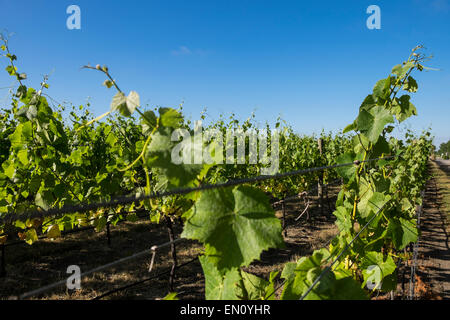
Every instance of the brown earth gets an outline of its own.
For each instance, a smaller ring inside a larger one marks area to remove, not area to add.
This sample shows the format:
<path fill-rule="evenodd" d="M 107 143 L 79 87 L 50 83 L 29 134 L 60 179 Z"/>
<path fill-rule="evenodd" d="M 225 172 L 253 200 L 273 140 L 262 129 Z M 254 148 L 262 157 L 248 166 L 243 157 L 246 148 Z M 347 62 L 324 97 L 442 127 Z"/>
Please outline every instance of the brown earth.
<path fill-rule="evenodd" d="M 158 225 L 152 224 L 147 221 L 139 221 L 134 223 L 125 222 L 111 228 L 112 246 L 108 247 L 105 232 L 97 233 L 93 230 L 67 235 L 63 238 L 52 241 L 47 239 L 39 241 L 31 246 L 24 244 L 6 248 L 5 256 L 7 276 L 0 279 L 0 299 L 10 299 L 29 291 L 61 280 L 69 276 L 66 272 L 68 265 L 78 265 L 83 272 L 147 249 L 156 244 L 162 244 L 169 240 L 165 224 Z M 326 246 L 338 231 L 334 223 L 334 216 L 331 214 L 339 187 L 329 187 L 329 201 L 324 201 L 323 215 L 318 205 L 318 197 L 310 196 L 310 207 L 298 221 L 294 221 L 305 208 L 304 198 L 286 201 L 286 232 L 285 237 L 286 249 L 264 251 L 260 259 L 247 268 L 249 272 L 267 278 L 271 271 L 281 271 L 286 262 L 297 260 L 300 256 L 309 255 L 316 249 Z M 95 273 L 82 279 L 81 290 L 69 291 L 62 285 L 37 296 L 32 299 L 92 299 L 109 292 L 170 270 L 172 262 L 169 246 L 157 251 L 152 272 L 148 271 L 152 254 Z M 204 299 L 204 279 L 200 263 L 196 261 L 177 270 L 174 288 L 180 299 Z M 168 273 L 157 279 L 150 280 L 106 296 L 105 299 L 160 299 L 168 293 Z M 201 245 L 193 241 L 184 240 L 176 244 L 178 264 L 182 264 L 195 258 L 201 251 Z M 281 204 L 276 209 L 276 215 L 281 219 L 282 215 Z M 174 227 L 177 236 L 183 230 L 177 223 Z"/>
<path fill-rule="evenodd" d="M 443 161 L 438 159 L 430 164 L 433 175 L 433 179 L 428 182 L 424 204 L 424 213 L 421 225 L 421 234 L 419 248 L 418 275 L 424 284 L 419 283 L 418 293 L 419 297 L 442 299 L 450 299 L 450 244 L 449 240 L 450 228 L 449 220 L 450 216 L 449 204 L 450 202 L 450 161 Z"/>
<path fill-rule="evenodd" d="M 449 223 L 450 213 L 450 161 L 447 162 L 438 160 L 429 162 L 429 167 L 431 178 L 426 185 L 420 222 L 420 235 L 418 245 L 418 253 L 416 265 L 412 257 L 412 245 L 405 250 L 411 254 L 411 259 L 404 262 L 398 269 L 398 286 L 395 293 L 381 295 L 375 299 L 402 299 L 425 300 L 441 300 L 450 298 L 450 256 L 449 241 L 450 227 Z M 411 277 L 411 267 L 417 265 L 415 277 Z"/>
<path fill-rule="evenodd" d="M 168 241 L 168 235 L 164 224 L 154 225 L 145 220 L 133 223 L 125 222 L 111 228 L 112 244 L 108 247 L 105 232 L 97 233 L 91 230 L 69 235 L 55 241 L 43 240 L 30 246 L 25 244 L 6 248 L 7 276 L 0 279 L 0 299 L 12 298 L 29 291 L 67 278 L 66 270 L 69 265 L 78 265 L 83 272 Z M 414 294 L 414 299 L 449 299 L 450 267 L 449 251 L 450 183 L 450 168 L 441 162 L 431 162 L 430 167 L 433 177 L 427 184 L 421 221 L 421 233 Z M 148 272 L 151 254 L 95 273 L 82 279 L 82 290 L 68 291 L 62 285 L 32 299 L 92 299 L 107 294 L 104 299 L 161 299 L 168 293 L 168 274 L 136 285 L 134 283 L 170 270 L 172 262 L 169 247 L 157 251 L 152 271 Z M 317 197 L 311 196 L 309 209 L 298 221 L 294 221 L 304 209 L 306 204 L 304 198 L 286 201 L 286 220 L 285 249 L 272 249 L 263 253 L 259 261 L 255 262 L 245 270 L 267 279 L 271 271 L 281 271 L 285 263 L 310 254 L 315 250 L 326 246 L 338 231 L 334 223 L 332 212 L 339 187 L 334 187 L 329 190 L 330 200 L 324 202 L 323 215 Z M 202 270 L 197 259 L 193 263 L 176 270 L 174 289 L 180 299 L 204 299 L 204 280 Z M 411 265 L 413 261 L 409 260 L 399 267 L 398 274 L 398 286 L 395 293 L 377 296 L 372 299 L 408 299 Z M 201 252 L 202 246 L 194 241 L 183 240 L 177 244 L 178 264 L 182 264 L 195 258 Z M 281 220 L 282 214 L 281 206 L 276 206 L 276 214 Z M 183 228 L 176 223 L 175 232 L 178 236 Z M 112 289 L 118 289 L 115 293 L 108 294 Z"/>

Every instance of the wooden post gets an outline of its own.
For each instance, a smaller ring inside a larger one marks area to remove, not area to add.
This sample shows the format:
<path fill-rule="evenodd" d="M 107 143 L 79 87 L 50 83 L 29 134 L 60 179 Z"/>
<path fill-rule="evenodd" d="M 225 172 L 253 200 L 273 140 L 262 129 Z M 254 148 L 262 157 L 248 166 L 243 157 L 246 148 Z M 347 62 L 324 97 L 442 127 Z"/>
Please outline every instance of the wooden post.
<path fill-rule="evenodd" d="M 110 226 L 110 222 L 107 222 L 106 226 L 107 240 L 108 247 L 111 247 L 111 239 Z"/>
<path fill-rule="evenodd" d="M 322 170 L 320 173 L 319 171 L 318 188 L 319 207 L 320 209 L 322 215 L 323 213 L 323 179 L 324 173 Z M 323 142 L 322 138 L 319 138 L 318 141 L 318 146 L 320 155 L 320 159 L 322 163 L 322 158 Z"/>
<path fill-rule="evenodd" d="M 170 217 L 166 215 L 166 219 L 167 228 L 169 236 L 169 240 L 171 243 L 171 248 L 172 266 L 169 277 L 169 292 L 173 292 L 174 290 L 175 271 L 177 267 L 177 259 L 176 246 L 174 242 L 175 238 L 175 236 L 172 222 Z"/>
<path fill-rule="evenodd" d="M 107 212 L 106 213 L 105 211 L 104 216 L 106 219 L 106 230 L 107 242 L 108 248 L 111 248 L 111 238 L 110 225 L 110 221 L 108 221 L 109 216 Z"/>
<path fill-rule="evenodd" d="M 327 204 L 327 206 L 329 214 L 331 214 L 332 211 L 329 197 L 328 188 L 328 183 L 325 187 L 325 193 Z"/>

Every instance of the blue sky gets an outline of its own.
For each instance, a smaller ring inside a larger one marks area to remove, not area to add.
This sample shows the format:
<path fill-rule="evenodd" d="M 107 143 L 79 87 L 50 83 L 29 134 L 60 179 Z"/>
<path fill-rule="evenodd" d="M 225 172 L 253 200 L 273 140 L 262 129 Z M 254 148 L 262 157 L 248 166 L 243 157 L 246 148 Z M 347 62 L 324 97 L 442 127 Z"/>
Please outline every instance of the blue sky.
<path fill-rule="evenodd" d="M 427 64 L 440 70 L 416 74 L 420 90 L 412 99 L 420 114 L 404 125 L 418 132 L 431 126 L 437 143 L 450 139 L 450 0 L 332 1 L 169 1 L 62 1 L 32 1 L 0 0 L 0 28 L 16 33 L 10 40 L 11 49 L 18 57 L 19 71 L 28 73 L 27 85 L 38 87 L 43 74 L 51 74 L 48 94 L 58 101 L 69 101 L 76 105 L 84 104 L 88 98 L 96 114 L 107 112 L 113 92 L 100 84 L 105 80 L 100 73 L 79 69 L 84 64 L 106 64 L 123 91 L 137 90 L 143 104 L 175 107 L 184 101 L 184 111 L 193 120 L 199 119 L 200 112 L 206 107 L 210 119 L 217 119 L 219 115 L 234 112 L 243 120 L 254 110 L 259 121 L 273 123 L 279 114 L 301 133 L 340 130 L 356 117 L 360 103 L 371 90 L 376 81 L 387 76 L 393 66 L 403 61 L 417 44 L 423 44 L 434 58 Z M 66 7 L 76 3 L 81 9 L 81 30 L 68 30 L 66 26 Z M 381 30 L 368 30 L 366 7 L 376 3 L 381 9 Z M 0 88 L 12 85 L 12 78 L 0 72 Z M 0 89 L 0 101 L 4 106 L 7 89 Z M 7 60 L 2 60 L 0 66 L 4 69 Z"/>

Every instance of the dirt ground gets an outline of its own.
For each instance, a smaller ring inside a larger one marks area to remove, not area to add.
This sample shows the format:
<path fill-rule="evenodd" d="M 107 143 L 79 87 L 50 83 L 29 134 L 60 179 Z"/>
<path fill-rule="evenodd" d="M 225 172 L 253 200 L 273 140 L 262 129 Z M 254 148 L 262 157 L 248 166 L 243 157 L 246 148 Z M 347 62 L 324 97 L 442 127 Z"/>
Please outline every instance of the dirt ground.
<path fill-rule="evenodd" d="M 431 178 L 427 183 L 424 196 L 420 225 L 420 235 L 418 245 L 418 251 L 416 267 L 415 281 L 411 281 L 411 268 L 414 264 L 414 260 L 410 259 L 399 266 L 398 273 L 398 286 L 396 291 L 392 294 L 386 294 L 375 298 L 378 299 L 392 299 L 435 300 L 450 299 L 450 251 L 449 246 L 450 222 L 450 161 L 443 161 L 438 159 L 435 161 L 430 161 L 429 167 Z M 413 249 L 411 245 L 405 250 L 412 254 Z"/>
<path fill-rule="evenodd" d="M 93 230 L 67 235 L 63 238 L 55 241 L 43 240 L 30 246 L 26 244 L 7 248 L 5 255 L 7 276 L 0 279 L 0 299 L 10 299 L 29 291 L 55 282 L 68 277 L 66 270 L 69 265 L 78 265 L 83 272 L 147 249 L 156 244 L 162 244 L 169 240 L 165 224 L 155 225 L 144 220 L 133 223 L 125 222 L 111 228 L 112 246 L 108 246 L 105 232 L 97 233 Z M 440 162 L 431 162 L 430 167 L 433 177 L 427 184 L 423 209 L 414 299 L 448 299 L 450 278 L 449 242 L 450 192 L 450 168 Z M 82 279 L 81 290 L 69 291 L 63 285 L 31 299 L 161 299 L 169 292 L 168 275 L 172 262 L 169 247 L 158 249 L 152 269 L 149 273 L 151 254 L 139 258 L 95 273 Z M 338 231 L 334 223 L 333 209 L 339 187 L 329 187 L 329 201 L 324 201 L 322 214 L 317 197 L 311 196 L 309 210 L 297 221 L 295 220 L 305 207 L 304 198 L 286 201 L 286 217 L 285 250 L 273 249 L 263 252 L 260 259 L 245 270 L 267 279 L 271 271 L 281 271 L 286 262 L 295 261 L 300 257 L 311 254 L 315 249 L 326 247 Z M 179 265 L 189 261 L 193 262 L 176 270 L 174 289 L 180 299 L 204 299 L 204 279 L 200 264 L 195 258 L 201 252 L 202 246 L 195 241 L 183 240 L 177 243 L 177 256 Z M 398 274 L 398 286 L 395 292 L 374 297 L 374 299 L 408 299 L 410 273 L 412 260 L 400 266 Z M 281 219 L 282 215 L 281 205 L 275 207 L 277 216 Z M 175 224 L 175 232 L 178 236 L 182 230 L 181 225 Z M 162 273 L 166 274 L 156 279 L 149 279 Z"/>
<path fill-rule="evenodd" d="M 450 249 L 449 245 L 450 223 L 450 161 L 438 160 L 430 164 L 433 177 L 429 182 L 427 187 L 424 205 L 424 213 L 421 225 L 421 236 L 419 244 L 419 248 L 418 275 L 420 280 L 416 291 L 420 297 L 434 299 L 450 299 Z"/>
<path fill-rule="evenodd" d="M 145 220 L 133 223 L 125 222 L 111 228 L 111 246 L 108 246 L 105 232 L 96 233 L 94 229 L 67 235 L 63 238 L 53 241 L 45 239 L 30 246 L 26 244 L 6 248 L 5 255 L 7 276 L 0 279 L 0 299 L 10 299 L 29 291 L 61 280 L 69 276 L 66 272 L 68 265 L 78 265 L 83 272 L 147 249 L 154 245 L 165 243 L 169 240 L 167 230 L 164 224 L 154 225 Z M 152 271 L 148 271 L 151 258 L 150 249 L 148 255 L 95 273 L 82 279 L 81 290 L 67 290 L 65 284 L 39 295 L 31 299 L 92 299 L 100 297 L 104 299 L 161 299 L 169 292 L 168 275 L 172 262 L 169 247 L 157 250 Z M 282 270 L 285 263 L 297 260 L 300 256 L 309 255 L 316 249 L 326 246 L 338 231 L 334 223 L 334 216 L 331 214 L 339 187 L 329 187 L 329 201 L 324 200 L 323 215 L 317 197 L 311 196 L 308 211 L 297 221 L 295 220 L 305 207 L 304 198 L 286 201 L 286 228 L 285 238 L 286 248 L 281 250 L 269 250 L 263 253 L 259 261 L 255 262 L 245 270 L 268 279 L 271 271 Z M 204 299 L 204 279 L 200 263 L 196 260 L 191 263 L 176 270 L 174 289 L 180 299 Z M 192 260 L 201 252 L 202 246 L 195 241 L 183 240 L 176 244 L 178 265 Z M 120 290 L 121 288 L 165 272 L 163 276 Z M 275 207 L 277 216 L 281 219 L 283 208 L 279 205 Z M 175 232 L 178 236 L 182 230 L 181 225 L 174 225 Z M 114 288 L 118 291 L 108 295 Z"/>

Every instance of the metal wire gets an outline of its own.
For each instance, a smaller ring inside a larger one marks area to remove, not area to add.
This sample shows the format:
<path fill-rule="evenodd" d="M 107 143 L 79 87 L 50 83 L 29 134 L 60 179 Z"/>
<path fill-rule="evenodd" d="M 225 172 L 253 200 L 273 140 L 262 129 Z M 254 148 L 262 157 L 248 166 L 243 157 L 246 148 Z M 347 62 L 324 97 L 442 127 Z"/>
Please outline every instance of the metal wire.
<path fill-rule="evenodd" d="M 332 271 L 332 267 L 340 258 L 351 246 L 354 242 L 360 235 L 370 224 L 379 214 L 389 202 L 388 200 L 381 208 L 380 207 L 376 214 L 374 214 L 372 218 L 365 224 L 355 236 L 346 246 L 342 251 L 333 261 L 330 265 L 325 268 L 312 284 L 303 295 L 300 299 L 300 300 L 304 300 L 307 295 L 311 292 L 316 285 L 322 278 L 327 272 Z"/>
<path fill-rule="evenodd" d="M 84 226 L 86 227 L 81 227 L 61 232 L 61 237 L 63 237 L 70 234 L 74 234 L 85 231 L 94 229 L 97 227 L 93 226 Z M 4 246 L 7 247 L 22 245 L 26 243 L 26 242 L 22 240 L 15 240 L 5 243 Z M 116 224 L 116 225 L 128 221 L 127 218 L 119 220 Z M 48 238 L 47 235 L 40 235 L 37 240 L 40 240 Z M 131 213 L 135 213 L 134 211 L 130 211 L 128 212 L 121 212 L 120 215 L 122 215 Z M 144 214 L 146 215 L 137 215 L 138 218 L 141 219 L 147 216 L 149 214 Z M 115 216 L 120 214 L 110 214 L 105 217 Z M 89 222 L 93 221 L 98 218 L 94 218 L 87 220 L 87 222 Z"/>
<path fill-rule="evenodd" d="M 176 195 L 181 195 L 188 194 L 192 192 L 216 189 L 261 181 L 281 179 L 291 176 L 302 175 L 313 172 L 360 164 L 361 163 L 395 158 L 395 156 L 377 158 L 360 161 L 358 160 L 352 162 L 341 164 L 303 169 L 272 175 L 264 175 L 248 178 L 237 179 L 222 183 L 210 185 L 202 185 L 197 187 L 187 188 L 178 188 L 161 193 L 157 192 L 149 194 L 137 194 L 126 196 L 119 196 L 109 201 L 86 204 L 70 205 L 59 208 L 54 208 L 44 211 L 40 211 L 36 210 L 23 213 L 19 216 L 15 214 L 5 214 L 0 220 L 0 224 L 10 223 L 19 220 L 24 221 L 28 219 L 45 217 L 76 212 L 84 212 L 101 208 L 118 206 L 138 202 L 144 200 L 161 198 Z"/>
<path fill-rule="evenodd" d="M 228 187 L 252 182 L 263 181 L 273 179 L 280 179 L 290 176 L 299 175 L 322 170 L 360 164 L 359 163 L 395 158 L 391 156 L 389 157 L 370 159 L 362 161 L 358 161 L 342 164 L 304 169 L 279 174 L 259 176 L 256 177 L 233 180 L 224 183 L 212 185 L 207 185 L 191 188 L 182 188 L 176 189 L 162 193 L 154 193 L 147 195 L 138 195 L 118 197 L 110 201 L 81 205 L 76 205 L 68 206 L 58 209 L 50 209 L 46 211 L 32 211 L 21 215 L 21 219 L 28 219 L 38 217 L 50 216 L 73 212 L 83 212 L 104 207 L 108 207 L 131 203 L 149 199 L 160 198 L 169 196 L 186 194 L 197 191 L 210 190 L 224 187 Z M 91 274 L 127 261 L 149 254 L 150 250 L 145 250 L 129 256 L 122 258 L 107 264 L 98 267 L 81 274 L 80 278 L 85 277 Z M 66 279 L 48 285 L 25 293 L 19 296 L 18 299 L 24 299 L 39 294 L 66 283 Z M 331 265 L 332 266 L 348 248 L 359 235 L 370 223 L 381 210 L 381 208 L 374 217 L 365 225 L 351 242 L 347 246 Z M 166 246 L 181 239 L 165 243 L 159 246 L 153 246 L 150 251 L 154 252 L 159 247 Z M 305 294 L 302 299 L 307 295 L 321 278 L 325 272 L 322 273 Z M 5 216 L 0 220 L 0 224 L 9 219 L 13 219 L 14 215 Z"/>
<path fill-rule="evenodd" d="M 114 266 L 126 262 L 130 261 L 149 254 L 153 252 L 158 248 L 162 248 L 171 244 L 178 241 L 185 240 L 185 238 L 180 238 L 171 242 L 167 242 L 156 246 L 152 246 L 150 250 L 148 249 L 141 251 L 130 256 L 125 257 L 106 264 L 95 268 L 80 274 L 80 279 L 87 276 L 97 272 Z M 25 299 L 43 293 L 61 285 L 66 284 L 67 278 L 59 281 L 22 294 L 17 297 L 19 299 Z"/>
<path fill-rule="evenodd" d="M 160 273 L 154 276 L 146 278 L 136 282 L 113 289 L 94 298 L 91 300 L 99 300 L 107 296 L 136 286 L 149 281 L 152 280 L 159 278 L 165 275 L 170 274 L 171 271 L 170 268 L 168 270 Z M 194 262 L 198 259 L 198 255 L 192 259 L 176 267 L 176 269 L 178 269 L 190 264 Z"/>
<path fill-rule="evenodd" d="M 409 300 L 414 300 L 415 298 L 415 284 L 416 276 L 415 278 L 416 273 L 418 256 L 418 251 L 420 239 L 419 235 L 418 238 L 416 242 L 414 243 L 413 248 L 413 261 L 411 267 L 411 272 L 409 290 L 410 288 L 409 296 Z M 416 209 L 417 215 L 417 229 L 420 230 L 421 216 L 423 208 L 423 203 Z M 424 191 L 422 189 L 421 193 L 421 197 L 423 202 L 424 195 Z"/>
<path fill-rule="evenodd" d="M 149 268 L 149 272 L 152 270 L 155 257 L 157 250 L 168 246 L 172 244 L 187 239 L 183 238 L 179 238 L 172 241 L 166 242 L 162 244 L 152 246 L 150 250 L 146 250 L 139 252 L 135 254 L 112 262 L 98 267 L 81 274 L 80 277 L 81 278 L 91 274 L 116 265 L 135 259 L 148 254 L 152 253 L 151 264 Z M 18 299 L 23 299 L 43 293 L 66 283 L 66 279 L 59 281 L 54 283 L 25 293 L 19 296 Z M 144 279 L 135 283 L 130 284 L 110 291 L 95 298 L 94 300 L 102 298 L 106 296 L 114 293 L 159 277 L 171 272 L 168 271 L 161 274 Z M 310 193 L 318 187 L 314 187 L 306 192 Z M 189 262 L 176 267 L 179 268 L 183 266 L 192 262 Z M 273 295 L 282 285 L 276 289 L 269 297 Z M 328 184 L 326 185 L 334 184 L 337 180 Z M 294 196 L 288 198 L 295 198 L 299 195 Z"/>
<path fill-rule="evenodd" d="M 273 203 L 272 206 L 275 206 L 287 201 L 294 200 L 298 198 L 303 196 L 305 192 L 308 194 L 309 194 L 318 189 L 318 185 L 316 185 L 316 186 L 306 191 L 289 196 L 283 199 Z M 327 187 L 327 186 L 336 184 L 336 183 L 341 181 L 341 179 L 340 178 L 328 183 L 321 186 L 323 187 Z"/>

